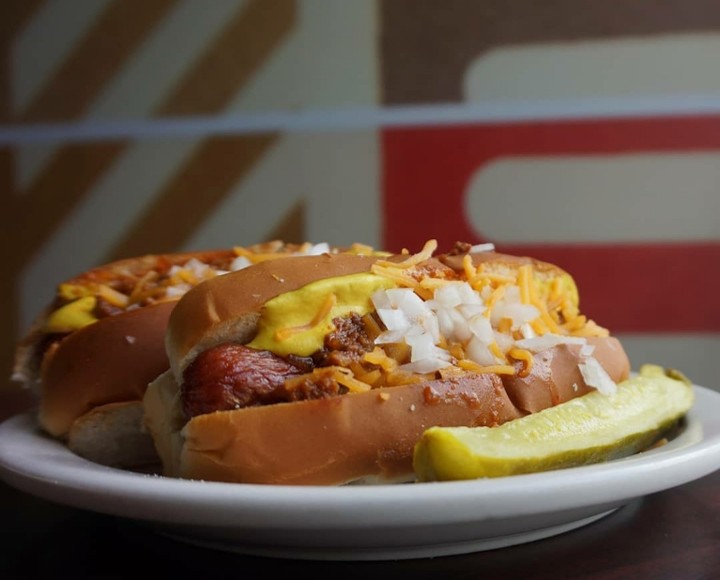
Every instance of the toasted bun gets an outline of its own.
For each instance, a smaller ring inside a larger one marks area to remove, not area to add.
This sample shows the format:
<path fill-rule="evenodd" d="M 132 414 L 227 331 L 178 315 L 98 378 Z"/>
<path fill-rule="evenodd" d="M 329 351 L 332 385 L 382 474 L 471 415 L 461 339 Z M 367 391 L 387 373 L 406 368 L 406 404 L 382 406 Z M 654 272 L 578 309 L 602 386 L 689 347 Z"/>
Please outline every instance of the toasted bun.
<path fill-rule="evenodd" d="M 580 396 L 592 390 L 578 366 L 586 355 L 578 343 L 562 343 L 539 352 L 528 370 L 515 360 L 515 375 L 462 371 L 433 380 L 425 376 L 412 383 L 355 392 L 329 398 L 249 407 L 197 415 L 188 420 L 182 412 L 181 387 L 184 371 L 202 351 L 225 342 L 247 343 L 255 337 L 263 305 L 272 298 L 301 288 L 315 280 L 369 271 L 377 259 L 352 256 L 324 256 L 266 263 L 204 283 L 185 294 L 171 315 L 165 342 L 171 367 L 150 384 L 144 396 L 145 421 L 168 476 L 234 482 L 304 485 L 336 485 L 359 482 L 412 481 L 412 449 L 424 430 L 431 426 L 496 425 Z M 595 359 L 615 383 L 629 377 L 630 363 L 622 346 L 614 336 L 596 336 L 586 338 Z M 577 290 L 565 271 L 552 265 L 525 258 L 486 253 L 473 257 L 473 265 L 484 263 L 491 274 L 502 276 L 525 264 L 533 265 L 541 281 L 561 277 L 569 279 L 570 294 Z M 463 256 L 446 255 L 422 263 L 431 269 L 443 264 L 462 272 Z M 408 256 L 396 256 L 386 262 L 400 262 Z"/>
<path fill-rule="evenodd" d="M 228 271 L 238 259 L 246 259 L 248 263 L 272 259 L 281 254 L 297 255 L 317 248 L 310 244 L 298 245 L 274 241 L 241 248 L 230 248 L 161 254 L 151 254 L 119 260 L 88 270 L 58 285 L 56 296 L 37 317 L 28 333 L 18 342 L 12 378 L 32 390 L 37 395 L 39 424 L 49 434 L 62 440 L 77 454 L 102 464 L 130 467 L 142 466 L 157 458 L 152 441 L 142 425 L 142 398 L 149 383 L 169 367 L 164 341 L 169 316 L 186 287 L 202 282 L 205 266 L 216 273 Z M 51 314 L 83 294 L 97 296 L 107 289 L 131 296 L 130 307 L 118 307 L 108 315 L 80 328 L 61 331 L 47 330 Z M 174 266 L 185 270 L 179 285 L 170 280 L 180 275 L 169 276 Z"/>
<path fill-rule="evenodd" d="M 270 405 L 199 415 L 183 425 L 177 382 L 169 371 L 150 384 L 145 397 L 145 421 L 154 438 L 167 475 L 191 479 L 267 484 L 308 485 L 334 485 L 363 482 L 381 483 L 413 480 L 412 450 L 424 429 L 430 426 L 462 426 L 497 425 L 584 394 L 590 390 L 577 368 L 580 346 L 561 345 L 548 350 L 527 379 L 503 378 L 494 374 L 469 374 L 451 378 L 349 394 L 333 398 Z M 616 382 L 627 377 L 629 364 L 616 338 L 589 338 L 596 347 L 596 357 Z"/>
<path fill-rule="evenodd" d="M 320 256 L 300 256 L 292 258 L 263 262 L 246 269 L 213 279 L 190 290 L 179 303 L 169 323 L 166 338 L 166 347 L 172 371 L 176 377 L 180 377 L 184 368 L 201 352 L 217 344 L 228 341 L 244 343 L 250 340 L 255 332 L 262 306 L 269 300 L 283 293 L 290 292 L 318 279 L 347 275 L 368 271 L 377 258 L 350 254 L 324 254 Z"/>
<path fill-rule="evenodd" d="M 48 352 L 42 365 L 39 410 L 38 418 L 42 427 L 55 437 L 66 437 L 76 419 L 98 406 L 116 402 L 141 401 L 148 383 L 168 368 L 168 360 L 164 348 L 164 334 L 170 314 L 176 302 L 165 302 L 101 319 L 69 335 Z"/>
<path fill-rule="evenodd" d="M 137 400 L 123 403 L 113 403 L 97 406 L 81 416 L 74 422 L 68 434 L 67 443 L 69 449 L 76 454 L 91 461 L 105 465 L 132 469 L 136 470 L 157 472 L 159 468 L 159 459 L 152 440 L 144 427 L 144 412 L 142 402 Z"/>
<path fill-rule="evenodd" d="M 213 250 L 164 254 L 150 254 L 117 260 L 91 269 L 64 281 L 60 286 L 83 286 L 95 284 L 107 284 L 111 286 L 121 281 L 139 280 L 148 273 L 162 267 L 184 264 L 192 259 L 208 262 L 223 260 L 230 261 L 235 254 L 232 249 Z M 35 319 L 26 335 L 19 341 L 16 348 L 12 379 L 35 391 L 41 396 L 40 390 L 42 381 L 41 373 L 45 358 L 48 337 L 45 327 L 50 315 L 61 304 L 61 298 L 57 295 L 50 303 L 46 305 Z"/>

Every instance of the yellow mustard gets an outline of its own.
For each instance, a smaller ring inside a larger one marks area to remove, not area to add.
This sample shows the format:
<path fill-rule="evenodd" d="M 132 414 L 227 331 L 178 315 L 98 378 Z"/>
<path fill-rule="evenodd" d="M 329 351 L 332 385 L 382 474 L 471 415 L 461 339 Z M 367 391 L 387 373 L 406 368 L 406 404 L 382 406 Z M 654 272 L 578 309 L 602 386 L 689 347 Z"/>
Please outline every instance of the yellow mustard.
<path fill-rule="evenodd" d="M 332 319 L 354 313 L 362 315 L 374 310 L 371 300 L 372 294 L 378 290 L 397 286 L 391 279 L 370 273 L 359 273 L 350 275 L 318 280 L 294 291 L 281 294 L 267 302 L 262 311 L 257 335 L 247 346 L 258 349 L 269 350 L 280 355 L 294 354 L 301 356 L 308 356 L 322 348 L 325 336 L 334 329 Z"/>
<path fill-rule="evenodd" d="M 85 296 L 63 306 L 54 311 L 48 318 L 45 324 L 45 332 L 50 333 L 65 333 L 74 331 L 97 321 L 97 318 L 93 314 L 97 301 L 94 296 Z"/>

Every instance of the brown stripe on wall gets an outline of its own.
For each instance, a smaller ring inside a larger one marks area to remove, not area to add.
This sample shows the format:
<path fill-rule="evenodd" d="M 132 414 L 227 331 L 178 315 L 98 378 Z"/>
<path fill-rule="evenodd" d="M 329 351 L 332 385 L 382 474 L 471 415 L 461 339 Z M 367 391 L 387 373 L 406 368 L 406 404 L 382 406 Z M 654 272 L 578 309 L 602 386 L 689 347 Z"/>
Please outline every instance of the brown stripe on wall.
<path fill-rule="evenodd" d="M 462 100 L 462 84 L 467 66 L 481 54 L 498 47 L 544 42 L 556 42 L 712 31 L 720 31 L 720 4 L 715 0 L 619 0 L 611 2 L 579 2 L 575 0 L 556 0 L 541 2 L 534 0 L 447 0 L 386 0 L 379 3 L 381 29 L 380 38 L 382 103 L 389 104 L 452 102 Z"/>
<path fill-rule="evenodd" d="M 278 137 L 267 135 L 208 139 L 149 204 L 147 210 L 121 241 L 108 252 L 108 258 L 154 251 L 172 250 L 182 245 L 236 183 L 265 153 Z M 3 286 L 9 295 L 3 302 L 3 312 L 9 312 L 16 323 L 18 314 L 19 274 L 35 252 L 45 244 L 64 218 L 82 201 L 128 146 L 126 142 L 62 145 L 29 187 L 16 199 L 15 221 L 6 228 L 5 248 L 12 248 L 13 261 L 10 267 L 11 284 Z M 280 0 L 272 3 L 272 12 L 255 1 L 239 11 L 215 44 L 194 63 L 181 82 L 155 113 L 161 114 L 197 110 L 181 101 L 198 99 L 204 113 L 219 112 L 274 50 L 282 44 L 295 18 L 295 1 Z M 163 0 L 142 3 L 117 0 L 83 40 L 76 51 L 46 87 L 42 95 L 26 113 L 24 120 L 44 120 L 81 115 L 91 103 L 98 90 L 108 81 L 136 46 L 152 28 L 153 17 L 157 22 L 172 4 Z M 117 27 L 135 10 L 140 10 L 139 22 L 127 24 L 132 30 L 131 38 L 120 39 L 117 49 L 104 44 L 118 41 L 103 28 L 114 22 Z M 111 52 L 107 70 L 94 70 L 92 55 L 103 47 Z M 15 322 L 5 335 L 9 344 L 17 338 L 17 326 Z M 210 96 L 201 97 L 203 91 L 191 86 L 195 83 L 212 88 Z M 10 174 L 4 192 L 8 195 L 16 181 Z M 54 98 L 63 99 L 69 96 L 74 103 L 61 105 L 52 102 Z M 240 30 L 249 42 L 238 42 L 234 36 Z M 224 50 L 242 51 L 242 58 L 236 53 L 228 58 Z M 259 27 L 262 31 L 259 37 L 254 30 Z M 92 86 L 84 89 L 85 80 Z M 92 79 L 82 78 L 87 72 Z M 7 163 L 13 165 L 8 153 Z"/>
<path fill-rule="evenodd" d="M 13 229 L 17 232 L 16 258 L 25 261 L 29 260 L 51 237 L 62 222 L 83 200 L 91 189 L 113 163 L 118 154 L 125 147 L 124 143 L 107 142 L 107 143 L 73 144 L 63 146 L 52 159 L 41 175 L 18 200 L 18 211 Z"/>
<path fill-rule="evenodd" d="M 14 171 L 15 163 L 15 152 L 9 147 L 0 147 L 0 249 L 6 274 L 12 282 L 0 284 L 0 318 L 3 322 L 3 329 L 0 333 L 0 404 L 0 420 L 28 407 L 33 403 L 31 394 L 10 383 L 8 379 L 12 369 L 15 342 L 20 330 L 20 303 L 16 285 L 22 262 L 18 255 L 18 230 L 16 221 L 19 214 L 18 201 Z M 0 11 L 0 122 L 9 122 L 11 115 L 10 74 L 10 62 L 12 45 L 15 39 L 42 5 L 45 0 L 5 0 Z"/>
<path fill-rule="evenodd" d="M 108 260 L 150 252 L 172 251 L 181 247 L 228 192 L 259 159 L 278 137 L 277 136 L 240 136 L 211 138 L 204 142 L 158 195 L 132 229 L 108 252 Z M 296 0 L 276 0 L 272 2 L 253 0 L 236 13 L 207 51 L 201 56 L 155 113 L 157 115 L 210 114 L 220 112 L 282 42 L 293 27 L 296 17 Z"/>
<path fill-rule="evenodd" d="M 295 1 L 282 0 L 271 3 L 274 8 L 271 15 L 254 2 L 239 10 L 221 34 L 219 44 L 228 48 L 228 36 L 259 26 L 264 32 L 263 40 L 256 46 L 251 42 L 234 44 L 234 49 L 244 51 L 247 67 L 237 67 L 233 58 L 226 59 L 214 48 L 207 51 L 204 56 L 194 63 L 184 80 L 158 109 L 158 113 L 174 111 L 186 107 L 180 101 L 181 95 L 189 100 L 198 89 L 191 88 L 191 80 L 202 85 L 207 84 L 211 79 L 222 78 L 223 90 L 213 97 L 213 112 L 220 110 L 241 86 L 249 80 L 251 72 L 259 68 L 272 51 L 280 45 L 289 31 L 288 25 L 295 20 Z M 58 149 L 42 172 L 22 196 L 22 205 L 27 208 L 23 215 L 29 215 L 45 208 L 52 208 L 41 227 L 33 224 L 22 233 L 27 239 L 25 255 L 26 259 L 49 238 L 60 220 L 86 195 L 99 176 L 109 169 L 126 147 L 125 143 L 91 143 L 79 145 L 68 145 Z M 135 228 L 135 234 L 148 235 L 153 240 L 156 232 Z M 280 24 L 271 26 L 257 20 L 261 16 L 264 21 L 276 19 Z M 113 255 L 124 252 L 118 249 L 109 251 Z M 186 231 L 185 236 L 190 237 L 193 231 Z"/>
<path fill-rule="evenodd" d="M 44 4 L 45 0 L 4 0 L 0 9 L 0 121 L 5 123 L 11 121 L 11 101 L 10 66 L 13 41 L 24 28 L 40 7 Z"/>
<path fill-rule="evenodd" d="M 215 40 L 198 59 L 196 64 L 180 81 L 161 107 L 155 113 L 160 116 L 176 116 L 214 113 L 222 109 L 256 71 L 264 60 L 277 48 L 279 41 L 287 35 L 294 25 L 296 16 L 296 0 L 251 0 L 243 9 L 238 11 Z"/>
<path fill-rule="evenodd" d="M 3 259 L 6 275 L 11 280 L 0 285 L 0 318 L 3 322 L 3 329 L 0 335 L 0 421 L 30 407 L 34 402 L 34 395 L 10 380 L 14 359 L 15 344 L 20 332 L 20 302 L 17 286 L 22 263 L 17 251 L 19 245 L 17 221 L 19 214 L 18 193 L 15 186 L 15 151 L 9 147 L 0 147 L 0 255 Z M 12 114 L 10 75 L 10 62 L 13 42 L 45 0 L 5 0 L 0 11 L 0 122 L 5 123 L 10 121 Z"/>
<path fill-rule="evenodd" d="M 8 147 L 1 147 L 0 152 L 0 198 L 2 210 L 0 212 L 0 243 L 4 266 L 12 278 L 17 272 L 17 261 L 14 255 L 14 251 L 19 245 L 16 239 L 16 227 L 12 222 L 17 217 L 16 198 L 13 189 L 14 178 L 13 171 L 13 151 Z M 0 318 L 3 322 L 3 328 L 0 334 L 0 370 L 3 374 L 0 378 L 0 393 L 8 383 L 7 379 L 10 375 L 13 357 L 12 351 L 19 327 L 19 299 L 14 284 L 2 283 L 0 287 Z"/>
<path fill-rule="evenodd" d="M 306 204 L 304 200 L 300 200 L 292 206 L 278 222 L 274 229 L 268 233 L 265 240 L 257 240 L 261 241 L 282 240 L 286 242 L 302 244 L 307 241 L 317 242 L 317 240 L 306 240 L 307 235 L 305 221 Z"/>
<path fill-rule="evenodd" d="M 142 2 L 129 2 L 125 0 L 114 0 L 96 20 L 68 57 L 47 81 L 38 94 L 17 119 L 23 122 L 44 122 L 70 120 L 79 117 L 103 88 L 115 75 L 128 58 L 148 36 L 158 24 L 176 4 L 178 0 L 146 0 Z"/>
<path fill-rule="evenodd" d="M 206 140 L 165 187 L 149 204 L 143 215 L 113 248 L 106 261 L 145 253 L 174 251 L 182 245 L 185 240 L 193 234 L 211 212 L 215 210 L 230 189 L 248 173 L 276 141 L 277 135 L 213 137 Z"/>

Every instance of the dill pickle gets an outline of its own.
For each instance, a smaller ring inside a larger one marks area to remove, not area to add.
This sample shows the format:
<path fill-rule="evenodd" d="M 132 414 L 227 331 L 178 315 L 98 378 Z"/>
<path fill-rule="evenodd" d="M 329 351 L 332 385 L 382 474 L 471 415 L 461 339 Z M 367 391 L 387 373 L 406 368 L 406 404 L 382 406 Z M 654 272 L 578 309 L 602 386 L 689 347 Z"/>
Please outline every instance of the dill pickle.
<path fill-rule="evenodd" d="M 415 447 L 413 461 L 417 481 L 442 481 L 490 478 L 545 471 L 602 462 L 635 454 L 655 444 L 677 426 L 693 404 L 695 395 L 691 382 L 680 373 L 655 365 L 643 365 L 638 374 L 619 384 L 616 393 L 608 395 L 595 391 L 545 410 L 493 427 L 435 427 L 427 429 Z"/>

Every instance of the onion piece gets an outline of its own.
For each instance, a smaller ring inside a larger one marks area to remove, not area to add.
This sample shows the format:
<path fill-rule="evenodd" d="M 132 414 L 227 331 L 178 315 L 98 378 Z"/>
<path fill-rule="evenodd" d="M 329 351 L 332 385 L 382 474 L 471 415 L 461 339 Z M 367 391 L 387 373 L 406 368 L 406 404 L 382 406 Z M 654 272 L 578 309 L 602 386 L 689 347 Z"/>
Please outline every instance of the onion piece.
<path fill-rule="evenodd" d="M 562 344 L 570 344 L 585 345 L 588 341 L 583 337 L 566 336 L 550 333 L 538 336 L 519 340 L 515 343 L 517 347 L 529 350 L 532 352 L 538 352 Z"/>
<path fill-rule="evenodd" d="M 617 385 L 605 370 L 595 358 L 590 357 L 578 365 L 580 371 L 587 385 L 596 389 L 600 392 L 606 395 L 613 395 L 617 390 Z"/>
<path fill-rule="evenodd" d="M 470 247 L 470 253 L 490 252 L 495 250 L 495 245 L 492 243 L 484 243 L 480 244 L 476 244 Z"/>
<path fill-rule="evenodd" d="M 376 311 L 379 317 L 387 329 L 391 331 L 407 329 L 411 326 L 411 321 L 403 310 L 396 309 L 378 308 Z"/>

